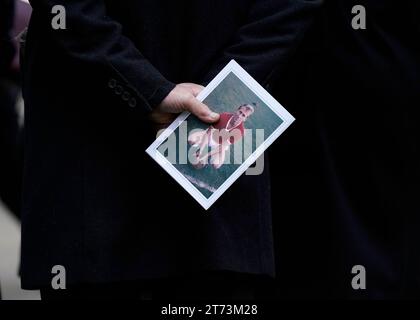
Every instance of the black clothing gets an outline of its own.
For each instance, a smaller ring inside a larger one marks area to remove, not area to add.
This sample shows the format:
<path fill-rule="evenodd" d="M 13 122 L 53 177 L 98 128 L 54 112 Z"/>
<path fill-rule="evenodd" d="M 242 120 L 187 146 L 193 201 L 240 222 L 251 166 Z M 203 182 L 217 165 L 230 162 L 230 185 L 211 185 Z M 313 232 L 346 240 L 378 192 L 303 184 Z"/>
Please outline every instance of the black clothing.
<path fill-rule="evenodd" d="M 419 142 L 420 132 L 418 122 L 420 99 L 420 31 L 419 24 L 420 13 L 418 1 L 368 0 L 363 1 L 336 0 L 327 1 L 314 26 L 307 35 L 297 57 L 290 66 L 289 76 L 284 75 L 273 90 L 280 101 L 288 107 L 297 120 L 293 127 L 279 143 L 285 148 L 272 149 L 273 194 L 274 202 L 274 232 L 276 236 L 278 274 L 288 274 L 287 279 L 282 278 L 278 285 L 279 295 L 289 297 L 382 298 L 418 296 L 420 283 L 419 250 L 420 207 L 417 200 L 420 189 L 419 180 Z M 367 273 L 367 290 L 354 291 L 351 285 L 353 265 L 364 265 Z M 353 30 L 351 23 L 353 18 L 352 9 L 353 5 L 364 5 L 367 13 L 367 30 Z"/>
<path fill-rule="evenodd" d="M 228 272 L 206 272 L 188 275 L 187 277 L 176 277 L 168 279 L 158 279 L 138 281 L 132 281 L 125 283 L 96 284 L 76 286 L 72 286 L 62 290 L 55 290 L 51 288 L 41 288 L 41 300 L 48 300 L 129 300 L 178 301 L 203 301 L 228 300 L 249 300 L 254 299 L 262 295 L 263 284 L 269 281 L 268 277 L 253 276 Z"/>
<path fill-rule="evenodd" d="M 147 115 L 179 82 L 207 83 L 233 57 L 261 83 L 268 82 L 275 66 L 284 64 L 300 39 L 320 1 L 265 0 L 168 1 L 145 0 L 113 1 L 81 0 L 66 3 L 67 30 L 54 30 L 51 26 L 51 7 L 60 1 L 32 1 L 33 12 L 27 36 L 26 57 L 24 64 L 24 94 L 26 105 L 26 131 L 22 235 L 22 284 L 24 288 L 37 288 L 50 283 L 52 266 L 65 265 L 69 284 L 131 281 L 136 279 L 162 277 L 202 270 L 227 270 L 245 273 L 274 275 L 268 171 L 260 176 L 242 177 L 207 213 L 143 151 L 156 137 Z"/>

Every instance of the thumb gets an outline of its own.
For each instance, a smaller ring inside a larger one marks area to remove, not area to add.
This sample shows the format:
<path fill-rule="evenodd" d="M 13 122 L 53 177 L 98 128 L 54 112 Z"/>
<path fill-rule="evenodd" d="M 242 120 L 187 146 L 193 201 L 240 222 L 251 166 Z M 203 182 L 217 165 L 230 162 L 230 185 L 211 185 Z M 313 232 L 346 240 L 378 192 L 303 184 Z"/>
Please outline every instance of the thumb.
<path fill-rule="evenodd" d="M 216 113 L 211 111 L 208 106 L 201 102 L 195 98 L 190 98 L 187 103 L 186 108 L 187 110 L 196 116 L 201 120 L 208 123 L 213 123 L 219 120 L 219 114 Z"/>

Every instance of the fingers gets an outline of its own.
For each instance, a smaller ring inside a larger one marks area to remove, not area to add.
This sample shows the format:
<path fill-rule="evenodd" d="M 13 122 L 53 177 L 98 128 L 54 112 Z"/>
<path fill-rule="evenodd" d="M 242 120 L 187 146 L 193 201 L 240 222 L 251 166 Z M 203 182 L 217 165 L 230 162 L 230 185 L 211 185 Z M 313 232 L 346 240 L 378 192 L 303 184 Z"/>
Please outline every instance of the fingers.
<path fill-rule="evenodd" d="M 187 110 L 196 116 L 201 120 L 208 123 L 213 123 L 219 120 L 219 114 L 216 113 L 211 111 L 208 107 L 208 106 L 196 99 L 197 98 L 191 97 L 193 98 L 189 99 L 185 106 Z"/>
<path fill-rule="evenodd" d="M 209 109 L 207 105 L 199 101 L 196 96 L 205 88 L 199 85 L 191 83 L 183 83 L 176 86 L 166 98 L 161 103 L 157 108 L 157 111 L 168 113 L 178 113 L 185 110 L 190 112 L 196 116 L 201 120 L 208 123 L 213 123 L 219 120 L 219 115 Z M 162 116 L 162 114 L 152 114 L 152 120 L 156 123 L 161 123 L 166 122 L 166 116 Z"/>

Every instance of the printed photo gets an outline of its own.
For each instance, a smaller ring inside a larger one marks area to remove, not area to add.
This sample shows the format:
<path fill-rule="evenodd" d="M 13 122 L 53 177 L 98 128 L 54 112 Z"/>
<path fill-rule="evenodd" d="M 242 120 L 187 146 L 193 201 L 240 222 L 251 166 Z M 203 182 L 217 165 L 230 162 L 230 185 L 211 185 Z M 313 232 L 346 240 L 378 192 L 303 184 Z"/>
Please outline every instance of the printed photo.
<path fill-rule="evenodd" d="M 235 61 L 231 61 L 200 94 L 197 98 L 221 115 L 219 121 L 213 124 L 206 124 L 190 113 L 183 113 L 168 127 L 146 151 L 153 158 L 207 210 L 264 152 L 273 141 L 295 120 L 279 103 L 240 66 Z"/>

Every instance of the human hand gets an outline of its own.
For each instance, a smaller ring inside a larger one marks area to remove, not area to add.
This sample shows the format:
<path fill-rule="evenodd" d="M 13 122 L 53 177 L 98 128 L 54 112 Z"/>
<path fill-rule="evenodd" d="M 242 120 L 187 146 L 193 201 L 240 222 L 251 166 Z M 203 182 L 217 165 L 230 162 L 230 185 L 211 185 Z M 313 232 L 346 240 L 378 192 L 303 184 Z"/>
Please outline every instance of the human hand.
<path fill-rule="evenodd" d="M 205 88 L 201 86 L 191 83 L 182 83 L 177 85 L 161 103 L 151 114 L 151 119 L 159 126 L 165 126 L 172 122 L 179 112 L 189 111 L 203 121 L 209 123 L 213 123 L 219 120 L 219 114 L 211 111 L 208 106 L 196 99 L 197 95 Z"/>

